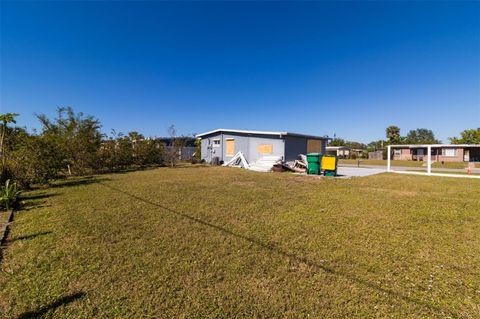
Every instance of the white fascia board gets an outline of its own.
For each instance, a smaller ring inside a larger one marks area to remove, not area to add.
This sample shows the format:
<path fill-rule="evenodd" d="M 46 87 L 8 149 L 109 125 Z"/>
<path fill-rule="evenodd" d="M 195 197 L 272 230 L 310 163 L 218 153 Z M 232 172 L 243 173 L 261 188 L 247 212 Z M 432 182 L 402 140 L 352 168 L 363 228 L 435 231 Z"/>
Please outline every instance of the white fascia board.
<path fill-rule="evenodd" d="M 196 135 L 196 137 L 201 137 L 207 135 L 209 135 L 215 133 L 222 132 L 229 133 L 227 132 L 238 133 L 250 134 L 269 135 L 279 135 L 279 136 L 283 135 L 287 135 L 287 132 L 280 132 L 260 131 L 240 130 L 232 129 L 218 129 L 214 130 L 199 134 Z"/>

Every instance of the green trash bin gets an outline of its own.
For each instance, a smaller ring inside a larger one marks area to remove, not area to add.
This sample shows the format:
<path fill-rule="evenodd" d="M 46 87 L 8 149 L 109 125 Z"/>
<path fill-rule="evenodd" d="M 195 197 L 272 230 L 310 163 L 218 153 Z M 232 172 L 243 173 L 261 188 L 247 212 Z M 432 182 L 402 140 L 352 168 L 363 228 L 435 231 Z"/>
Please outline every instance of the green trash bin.
<path fill-rule="evenodd" d="M 311 174 L 318 175 L 320 174 L 320 166 L 322 154 L 318 153 L 310 153 L 306 155 L 307 159 L 307 164 L 308 162 L 307 169 L 307 174 Z"/>

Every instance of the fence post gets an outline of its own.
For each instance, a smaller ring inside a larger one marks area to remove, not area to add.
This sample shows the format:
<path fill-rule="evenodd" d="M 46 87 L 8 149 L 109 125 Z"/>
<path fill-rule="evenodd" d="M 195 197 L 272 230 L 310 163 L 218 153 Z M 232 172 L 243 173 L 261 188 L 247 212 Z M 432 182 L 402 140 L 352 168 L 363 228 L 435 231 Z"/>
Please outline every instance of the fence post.
<path fill-rule="evenodd" d="M 427 163 L 428 161 L 427 166 L 427 174 L 430 175 L 431 173 L 431 145 L 428 145 L 427 148 Z"/>
<path fill-rule="evenodd" d="M 387 148 L 387 172 L 390 172 L 391 170 L 391 158 L 390 160 L 391 154 L 391 145 L 388 145 Z"/>

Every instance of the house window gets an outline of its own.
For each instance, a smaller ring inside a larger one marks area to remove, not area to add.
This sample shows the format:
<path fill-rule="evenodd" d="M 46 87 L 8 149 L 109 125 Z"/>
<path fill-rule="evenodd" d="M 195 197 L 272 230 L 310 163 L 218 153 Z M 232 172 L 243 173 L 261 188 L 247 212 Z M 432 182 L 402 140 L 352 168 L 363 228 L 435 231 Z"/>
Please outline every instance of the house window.
<path fill-rule="evenodd" d="M 455 157 L 456 155 L 456 149 L 452 148 L 444 148 L 446 149 L 442 149 L 442 155 L 448 157 Z"/>
<path fill-rule="evenodd" d="M 213 142 L 213 146 L 216 147 L 220 147 L 220 139 L 214 139 Z"/>
<path fill-rule="evenodd" d="M 394 156 L 400 156 L 401 154 L 401 149 L 394 149 Z"/>
<path fill-rule="evenodd" d="M 228 138 L 230 139 L 226 139 L 226 153 L 225 151 L 226 156 L 233 156 L 235 153 L 235 146 L 234 139 Z"/>

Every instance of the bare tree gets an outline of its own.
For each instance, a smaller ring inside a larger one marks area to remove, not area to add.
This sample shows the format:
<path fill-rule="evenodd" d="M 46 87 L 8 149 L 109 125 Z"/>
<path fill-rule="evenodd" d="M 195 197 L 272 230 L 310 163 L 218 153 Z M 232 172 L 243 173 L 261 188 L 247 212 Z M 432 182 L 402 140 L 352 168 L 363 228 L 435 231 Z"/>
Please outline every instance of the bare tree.
<path fill-rule="evenodd" d="M 169 142 L 166 148 L 166 154 L 165 152 L 167 162 L 169 163 L 171 167 L 172 167 L 176 166 L 178 161 L 181 157 L 181 152 L 185 142 L 185 139 L 177 136 L 177 133 L 174 125 L 171 125 L 167 130 L 169 138 Z"/>

